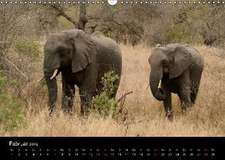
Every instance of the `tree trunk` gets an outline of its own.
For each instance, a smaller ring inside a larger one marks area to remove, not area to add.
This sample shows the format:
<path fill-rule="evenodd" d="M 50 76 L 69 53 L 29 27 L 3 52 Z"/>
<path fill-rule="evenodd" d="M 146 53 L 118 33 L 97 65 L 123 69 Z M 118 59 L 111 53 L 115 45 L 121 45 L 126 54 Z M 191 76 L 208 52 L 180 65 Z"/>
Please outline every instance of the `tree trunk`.
<path fill-rule="evenodd" d="M 87 19 L 86 12 L 86 0 L 83 0 L 83 2 L 85 2 L 80 4 L 80 9 L 79 20 L 77 25 L 76 28 L 83 30 L 85 30 L 85 26 L 88 21 Z"/>

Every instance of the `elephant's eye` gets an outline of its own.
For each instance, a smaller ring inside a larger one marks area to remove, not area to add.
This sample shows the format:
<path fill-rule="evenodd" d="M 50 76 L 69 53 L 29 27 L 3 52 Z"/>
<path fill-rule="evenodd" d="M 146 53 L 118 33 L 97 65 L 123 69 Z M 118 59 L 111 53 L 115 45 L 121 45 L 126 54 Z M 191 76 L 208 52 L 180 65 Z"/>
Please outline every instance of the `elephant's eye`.
<path fill-rule="evenodd" d="M 162 62 L 163 66 L 167 66 L 168 65 L 168 61 L 166 59 L 162 60 Z"/>
<path fill-rule="evenodd" d="M 64 58 L 65 56 L 66 55 L 62 52 L 59 52 L 59 54 L 60 58 Z"/>

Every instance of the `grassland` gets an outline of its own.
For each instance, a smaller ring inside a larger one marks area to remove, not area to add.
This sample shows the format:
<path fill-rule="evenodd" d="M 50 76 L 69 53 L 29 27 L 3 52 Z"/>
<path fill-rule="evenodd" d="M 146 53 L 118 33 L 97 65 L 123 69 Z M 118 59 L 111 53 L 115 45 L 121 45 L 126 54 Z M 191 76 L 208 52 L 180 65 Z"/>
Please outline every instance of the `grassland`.
<path fill-rule="evenodd" d="M 126 92 L 133 91 L 133 94 L 128 95 L 124 106 L 128 111 L 126 122 L 116 121 L 110 117 L 103 118 L 92 112 L 88 118 L 83 118 L 79 116 L 79 98 L 76 98 L 74 115 L 70 116 L 66 116 L 60 111 L 59 104 L 57 114 L 50 119 L 47 111 L 47 97 L 46 90 L 38 87 L 38 82 L 42 75 L 42 62 L 35 62 L 36 68 L 32 73 L 33 80 L 24 89 L 22 94 L 26 96 L 27 102 L 25 118 L 27 124 L 13 131 L 0 133 L 5 136 L 225 136 L 225 54 L 223 49 L 211 48 L 203 46 L 195 46 L 201 53 L 204 57 L 205 61 L 205 67 L 197 100 L 195 106 L 185 114 L 182 114 L 178 98 L 173 94 L 173 99 L 174 121 L 170 122 L 165 119 L 165 115 L 162 104 L 153 98 L 148 87 L 148 78 L 150 70 L 147 59 L 151 53 L 151 48 L 140 45 L 135 47 L 125 45 L 121 45 L 123 56 L 123 66 L 122 77 L 117 97 L 119 97 Z"/>

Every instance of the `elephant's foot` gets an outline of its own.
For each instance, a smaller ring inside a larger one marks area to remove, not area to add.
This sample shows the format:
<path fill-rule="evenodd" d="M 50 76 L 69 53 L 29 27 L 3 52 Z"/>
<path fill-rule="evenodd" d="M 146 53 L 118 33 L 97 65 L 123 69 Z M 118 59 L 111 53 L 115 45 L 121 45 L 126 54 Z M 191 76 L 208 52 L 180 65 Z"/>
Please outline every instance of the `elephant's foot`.
<path fill-rule="evenodd" d="M 50 108 L 49 111 L 49 116 L 52 117 L 53 117 L 56 111 L 55 112 L 55 108 Z"/>
<path fill-rule="evenodd" d="M 187 109 L 191 109 L 194 105 L 195 104 L 191 103 L 187 105 Z"/>
<path fill-rule="evenodd" d="M 72 112 L 73 104 L 73 97 L 67 96 L 63 96 L 62 107 L 63 113 L 67 115 L 72 115 L 73 111 Z"/>
<path fill-rule="evenodd" d="M 186 104 L 181 106 L 182 110 L 182 114 L 185 114 L 192 108 L 193 104 Z"/>
<path fill-rule="evenodd" d="M 86 119 L 89 115 L 91 113 L 87 110 L 83 111 L 85 110 L 81 110 L 80 115 L 81 113 L 81 116 L 85 118 L 86 116 Z"/>
<path fill-rule="evenodd" d="M 173 121 L 173 116 L 174 118 L 173 113 L 172 111 L 168 111 L 166 114 L 166 118 L 170 121 Z"/>
<path fill-rule="evenodd" d="M 72 116 L 73 112 L 72 111 L 72 107 L 63 107 L 62 109 L 64 114 L 67 115 Z"/>
<path fill-rule="evenodd" d="M 88 116 L 90 113 L 90 108 L 89 110 L 90 106 L 85 105 L 81 105 L 81 112 L 80 110 L 81 116 L 85 117 L 89 117 Z"/>

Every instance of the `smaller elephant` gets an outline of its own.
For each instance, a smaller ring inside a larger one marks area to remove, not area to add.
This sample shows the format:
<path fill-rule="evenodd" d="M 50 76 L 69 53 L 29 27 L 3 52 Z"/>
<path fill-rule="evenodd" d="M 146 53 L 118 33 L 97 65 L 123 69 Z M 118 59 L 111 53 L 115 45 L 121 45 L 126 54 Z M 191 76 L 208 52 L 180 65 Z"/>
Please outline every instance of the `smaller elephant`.
<path fill-rule="evenodd" d="M 184 111 L 195 103 L 199 88 L 201 78 L 204 66 L 204 60 L 201 54 L 195 49 L 186 44 L 173 43 L 162 47 L 158 46 L 153 49 L 151 55 L 148 60 L 150 65 L 151 69 L 149 80 L 151 92 L 156 99 L 163 102 L 166 114 L 166 117 L 172 120 L 173 116 L 172 110 L 171 93 L 176 93 L 179 97 L 181 104 L 182 110 Z"/>

